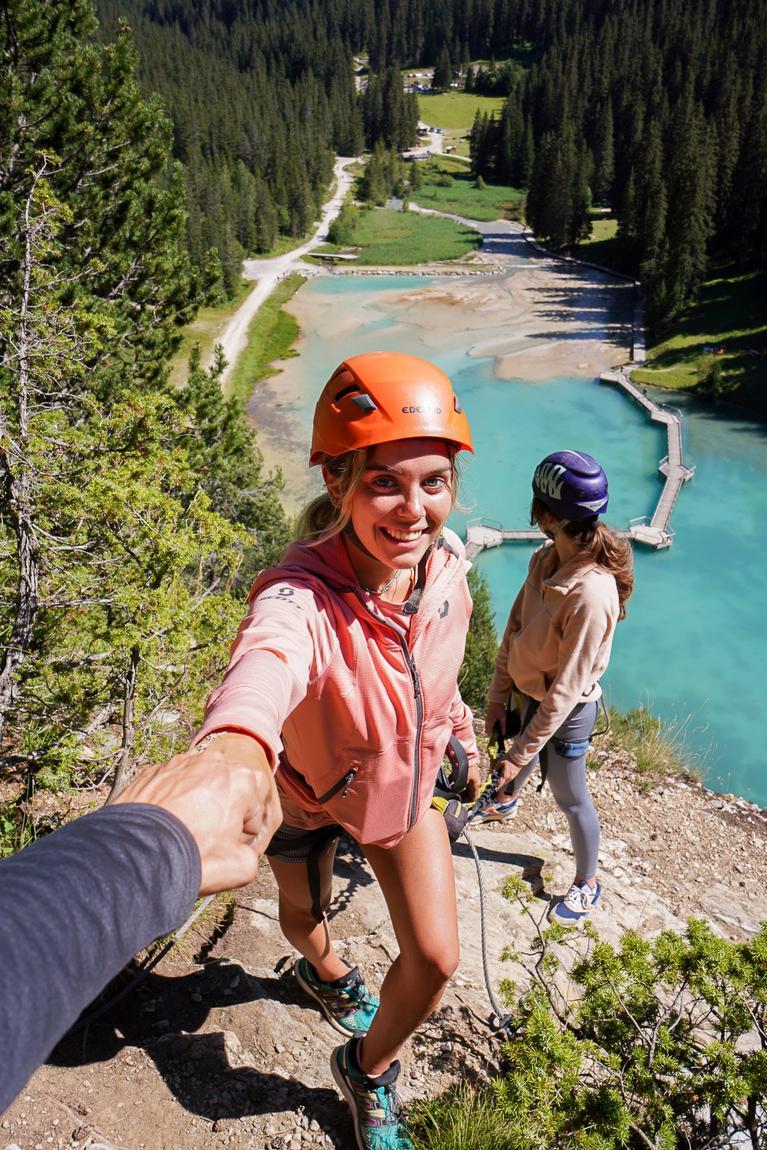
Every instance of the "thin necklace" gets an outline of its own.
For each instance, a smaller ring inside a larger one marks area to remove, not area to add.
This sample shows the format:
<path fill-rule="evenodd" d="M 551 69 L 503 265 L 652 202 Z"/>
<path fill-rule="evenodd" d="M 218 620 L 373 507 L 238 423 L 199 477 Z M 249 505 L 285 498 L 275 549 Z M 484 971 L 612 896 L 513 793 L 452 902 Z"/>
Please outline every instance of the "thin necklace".
<path fill-rule="evenodd" d="M 360 581 L 360 587 L 369 594 L 376 596 L 380 596 L 393 586 L 396 582 L 400 574 L 399 570 L 395 570 L 391 578 L 384 583 L 379 588 L 375 589 L 369 587 Z"/>

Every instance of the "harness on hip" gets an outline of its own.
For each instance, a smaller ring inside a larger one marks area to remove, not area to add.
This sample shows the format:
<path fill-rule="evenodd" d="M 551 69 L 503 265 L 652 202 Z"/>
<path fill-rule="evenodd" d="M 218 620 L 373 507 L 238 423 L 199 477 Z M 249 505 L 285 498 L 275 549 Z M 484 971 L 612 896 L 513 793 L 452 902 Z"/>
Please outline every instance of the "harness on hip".
<path fill-rule="evenodd" d="M 450 739 L 435 784 L 431 806 L 441 812 L 444 818 L 451 843 L 457 841 L 469 817 L 469 811 L 459 797 L 464 791 L 468 781 L 469 764 L 465 748 L 453 734 Z"/>
<path fill-rule="evenodd" d="M 321 877 L 319 863 L 319 858 L 334 841 L 338 840 L 341 834 L 341 829 L 336 823 L 308 831 L 304 835 L 291 838 L 290 843 L 291 850 L 306 851 L 307 877 L 312 904 L 311 909 L 313 916 L 318 923 L 323 922 L 324 914 L 321 904 Z M 267 856 L 280 854 L 281 845 L 272 841 L 264 852 Z"/>

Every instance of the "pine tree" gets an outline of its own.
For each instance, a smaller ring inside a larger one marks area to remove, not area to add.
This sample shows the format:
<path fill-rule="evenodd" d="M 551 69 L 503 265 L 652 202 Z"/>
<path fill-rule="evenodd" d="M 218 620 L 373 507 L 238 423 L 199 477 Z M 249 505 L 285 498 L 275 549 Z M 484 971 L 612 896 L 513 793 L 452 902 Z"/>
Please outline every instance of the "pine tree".
<path fill-rule="evenodd" d="M 434 67 L 431 86 L 433 90 L 437 91 L 449 89 L 452 81 L 452 66 L 447 46 L 444 45 L 438 56 Z"/>
<path fill-rule="evenodd" d="M 600 111 L 597 135 L 594 150 L 594 172 L 592 190 L 594 200 L 599 204 L 609 204 L 611 200 L 613 184 L 615 173 L 614 150 L 614 127 L 612 107 L 608 101 Z"/>
<path fill-rule="evenodd" d="M 495 666 L 498 644 L 494 621 L 492 602 L 486 577 L 474 567 L 468 572 L 468 581 L 473 603 L 472 615 L 467 638 L 464 660 L 459 676 L 459 684 L 463 698 L 470 707 L 482 713 L 486 709 L 487 695 Z"/>
<path fill-rule="evenodd" d="M 285 534 L 273 482 L 262 479 L 241 416 L 231 405 L 210 414 L 216 446 L 184 424 L 179 394 L 166 388 L 167 365 L 190 309 L 181 180 L 169 161 L 170 131 L 156 101 L 142 100 L 134 75 L 134 58 L 126 36 L 105 47 L 93 41 L 94 21 L 86 3 L 26 0 L 5 6 L 0 24 L 6 68 L 0 99 L 0 560 L 4 593 L 0 601 L 0 721 L 12 748 L 23 747 L 37 769 L 84 763 L 83 742 L 124 771 L 135 752 L 150 747 L 165 728 L 161 715 L 184 681 L 189 708 L 196 709 L 213 666 L 221 661 L 239 606 L 229 593 L 238 567 L 273 557 Z M 195 468 L 204 473 L 204 451 L 219 451 L 209 493 Z M 235 465 L 251 487 L 236 493 Z M 119 735 L 117 748 L 103 733 L 106 723 Z M 196 403 L 193 418 L 205 423 L 204 404 Z M 209 282 L 219 275 L 214 260 Z"/>

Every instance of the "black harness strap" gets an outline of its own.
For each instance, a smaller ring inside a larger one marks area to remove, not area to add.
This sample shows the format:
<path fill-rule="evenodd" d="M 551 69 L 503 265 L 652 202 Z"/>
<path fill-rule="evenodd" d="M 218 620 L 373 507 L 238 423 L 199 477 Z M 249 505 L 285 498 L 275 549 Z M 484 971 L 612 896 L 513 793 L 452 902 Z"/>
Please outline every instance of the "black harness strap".
<path fill-rule="evenodd" d="M 525 730 L 540 706 L 540 701 L 531 699 L 521 719 L 516 711 L 507 706 L 505 730 L 501 731 L 500 721 L 496 723 L 493 733 L 497 741 L 499 757 L 505 754 L 505 742 L 507 737 L 513 737 Z M 543 790 L 548 772 L 548 744 L 545 744 L 539 753 L 539 763 L 541 774 L 541 781 L 537 788 L 537 793 Z"/>
<path fill-rule="evenodd" d="M 296 850 L 301 851 L 308 850 L 306 861 L 309 890 L 312 901 L 312 915 L 319 924 L 324 918 L 324 911 L 321 905 L 321 880 L 319 859 L 332 843 L 340 839 L 341 829 L 336 825 L 330 825 L 308 832 L 304 835 L 281 842 L 273 840 L 266 849 L 266 855 L 278 856 L 284 852 Z"/>
<path fill-rule="evenodd" d="M 438 774 L 434 789 L 434 794 L 439 797 L 451 799 L 460 794 L 465 790 L 468 780 L 469 767 L 468 756 L 465 749 L 456 736 L 452 735 L 446 748 L 445 753 L 449 762 L 449 771 L 442 765 Z"/>

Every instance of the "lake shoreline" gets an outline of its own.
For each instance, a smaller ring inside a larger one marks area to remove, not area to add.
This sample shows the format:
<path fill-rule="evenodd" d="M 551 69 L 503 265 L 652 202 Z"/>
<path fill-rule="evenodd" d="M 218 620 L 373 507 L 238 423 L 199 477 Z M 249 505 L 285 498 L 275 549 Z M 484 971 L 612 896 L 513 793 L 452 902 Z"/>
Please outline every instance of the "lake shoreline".
<path fill-rule="evenodd" d="M 300 334 L 292 349 L 301 358 L 309 353 L 312 331 L 326 324 L 329 338 L 343 337 L 355 355 L 355 329 L 345 316 L 335 315 L 317 299 L 323 282 L 353 278 L 370 284 L 370 294 L 377 292 L 377 279 L 418 278 L 418 284 L 381 292 L 374 306 L 394 324 L 409 328 L 437 357 L 470 342 L 472 358 L 493 360 L 496 378 L 510 382 L 520 380 L 541 382 L 564 375 L 590 380 L 630 359 L 633 286 L 602 273 L 533 252 L 519 229 L 507 224 L 501 235 L 492 239 L 465 271 L 432 265 L 411 269 L 344 269 L 339 273 L 321 273 L 303 285 L 284 308 L 299 324 Z M 258 443 L 267 468 L 281 467 L 286 481 L 283 496 L 288 512 L 294 515 L 318 487 L 305 473 L 306 433 L 291 414 L 290 360 L 271 364 L 277 375 L 256 383 L 248 403 L 248 416 L 258 435 Z M 370 320 L 365 314 L 359 317 L 360 327 Z M 325 381 L 317 379 L 317 392 Z"/>

